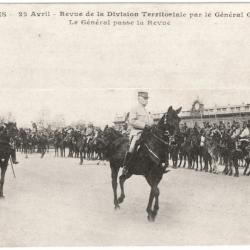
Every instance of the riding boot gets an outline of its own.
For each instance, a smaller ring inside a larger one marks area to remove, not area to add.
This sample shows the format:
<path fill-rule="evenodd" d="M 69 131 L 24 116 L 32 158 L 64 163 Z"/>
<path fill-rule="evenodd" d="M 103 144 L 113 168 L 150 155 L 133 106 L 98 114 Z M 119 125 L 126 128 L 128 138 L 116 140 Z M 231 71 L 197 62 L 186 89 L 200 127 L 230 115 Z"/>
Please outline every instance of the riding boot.
<path fill-rule="evenodd" d="M 123 168 L 122 175 L 124 176 L 128 173 L 129 167 L 128 169 L 129 164 L 132 154 L 133 153 L 127 152 L 125 158 L 124 159 Z"/>
<path fill-rule="evenodd" d="M 20 163 L 16 161 L 16 153 L 15 149 L 11 149 L 11 156 L 13 164 L 17 164 Z"/>

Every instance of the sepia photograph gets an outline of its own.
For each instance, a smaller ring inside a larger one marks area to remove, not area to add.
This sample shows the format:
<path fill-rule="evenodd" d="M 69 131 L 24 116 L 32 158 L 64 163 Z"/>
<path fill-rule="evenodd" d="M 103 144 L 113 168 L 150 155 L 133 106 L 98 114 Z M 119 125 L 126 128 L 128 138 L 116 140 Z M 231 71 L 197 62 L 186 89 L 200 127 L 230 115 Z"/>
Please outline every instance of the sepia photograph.
<path fill-rule="evenodd" d="M 250 3 L 32 3 L 15 4 L 1 3 L 0 8 L 0 89 L 0 167 L 1 171 L 0 188 L 0 247 L 70 247 L 193 246 L 229 246 L 250 244 L 250 126 L 250 38 L 249 34 L 250 16 Z"/>

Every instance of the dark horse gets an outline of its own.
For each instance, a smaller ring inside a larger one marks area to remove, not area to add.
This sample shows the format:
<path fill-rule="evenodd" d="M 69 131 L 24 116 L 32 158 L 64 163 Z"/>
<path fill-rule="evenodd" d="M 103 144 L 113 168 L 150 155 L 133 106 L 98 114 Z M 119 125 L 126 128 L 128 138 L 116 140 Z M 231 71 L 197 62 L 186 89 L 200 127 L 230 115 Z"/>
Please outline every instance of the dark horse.
<path fill-rule="evenodd" d="M 0 198 L 2 198 L 4 197 L 3 192 L 3 188 L 5 179 L 5 175 L 10 157 L 11 156 L 10 139 L 15 137 L 17 134 L 18 129 L 17 131 L 16 123 L 10 122 L 9 123 L 5 123 L 5 127 L 3 129 L 2 127 L 0 138 L 0 166 L 1 170 L 0 189 Z"/>
<path fill-rule="evenodd" d="M 175 110 L 171 106 L 161 119 L 158 124 L 149 129 L 145 128 L 142 133 L 141 137 L 136 150 L 128 164 L 128 174 L 120 176 L 120 180 L 121 194 L 119 198 L 117 198 L 117 180 L 119 169 L 123 165 L 123 161 L 128 148 L 129 141 L 127 137 L 123 136 L 120 132 L 116 131 L 112 128 L 108 128 L 104 130 L 103 135 L 101 139 L 104 146 L 104 151 L 103 151 L 105 158 L 109 160 L 112 176 L 112 184 L 114 195 L 114 202 L 115 208 L 119 208 L 119 203 L 122 203 L 125 197 L 124 188 L 124 181 L 134 175 L 143 175 L 151 188 L 147 210 L 149 221 L 154 221 L 159 208 L 159 190 L 158 186 L 163 176 L 163 174 L 167 172 L 165 163 L 166 151 L 168 154 L 169 147 L 168 142 L 169 136 L 174 136 L 179 129 L 179 125 L 180 119 L 178 115 L 182 108 Z M 152 210 L 153 200 L 155 199 L 154 209 Z"/>

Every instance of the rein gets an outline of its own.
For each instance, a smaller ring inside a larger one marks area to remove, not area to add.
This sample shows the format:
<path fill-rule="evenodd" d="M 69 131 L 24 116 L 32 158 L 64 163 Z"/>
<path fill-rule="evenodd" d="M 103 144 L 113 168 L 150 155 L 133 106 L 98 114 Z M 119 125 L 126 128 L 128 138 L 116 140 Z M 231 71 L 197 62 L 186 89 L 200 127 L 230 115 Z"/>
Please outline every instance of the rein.
<path fill-rule="evenodd" d="M 149 147 L 145 142 L 144 144 L 147 149 L 151 154 L 152 155 L 160 161 L 160 159 Z"/>
<path fill-rule="evenodd" d="M 147 150 L 153 157 L 154 158 L 158 161 L 156 162 L 160 162 L 161 160 L 159 156 L 151 149 L 147 143 L 144 143 L 145 146 Z M 151 136 L 155 138 L 158 141 L 166 146 L 169 146 L 169 143 L 163 139 L 161 138 L 157 135 L 151 131 L 149 132 L 151 132 Z"/>
<path fill-rule="evenodd" d="M 156 135 L 153 133 L 152 132 L 152 136 L 156 139 L 162 143 L 167 146 L 169 145 L 169 143 Z"/>

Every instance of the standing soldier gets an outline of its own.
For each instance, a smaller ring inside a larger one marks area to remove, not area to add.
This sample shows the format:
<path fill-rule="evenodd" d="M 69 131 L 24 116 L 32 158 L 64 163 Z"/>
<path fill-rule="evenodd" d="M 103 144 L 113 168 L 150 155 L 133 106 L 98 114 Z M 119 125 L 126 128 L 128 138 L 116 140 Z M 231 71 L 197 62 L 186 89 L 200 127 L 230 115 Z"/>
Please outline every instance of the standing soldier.
<path fill-rule="evenodd" d="M 130 111 L 129 118 L 129 124 L 131 128 L 129 139 L 130 143 L 128 152 L 126 154 L 124 161 L 123 171 L 123 175 L 126 175 L 128 171 L 128 164 L 135 149 L 136 142 L 138 141 L 141 135 L 144 128 L 153 125 L 153 119 L 149 113 L 146 109 L 146 107 L 148 103 L 148 94 L 149 93 L 140 91 L 139 93 L 138 91 L 138 104 Z"/>
<path fill-rule="evenodd" d="M 13 138 L 8 136 L 7 133 L 7 132 L 4 127 L 5 126 L 1 126 L 0 129 L 0 140 L 1 144 L 8 148 L 9 149 L 13 164 L 17 164 L 19 163 L 16 159 L 16 154 L 15 143 Z"/>

